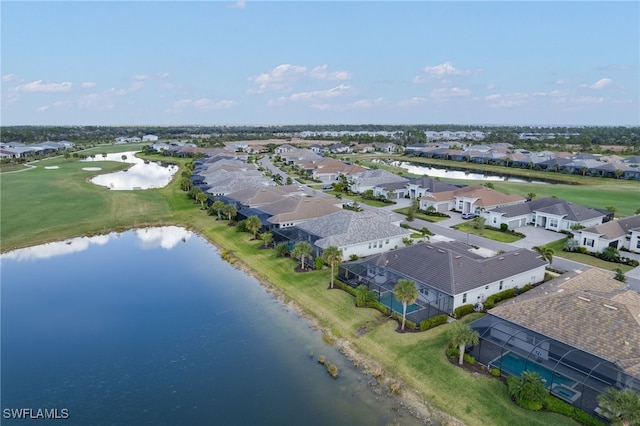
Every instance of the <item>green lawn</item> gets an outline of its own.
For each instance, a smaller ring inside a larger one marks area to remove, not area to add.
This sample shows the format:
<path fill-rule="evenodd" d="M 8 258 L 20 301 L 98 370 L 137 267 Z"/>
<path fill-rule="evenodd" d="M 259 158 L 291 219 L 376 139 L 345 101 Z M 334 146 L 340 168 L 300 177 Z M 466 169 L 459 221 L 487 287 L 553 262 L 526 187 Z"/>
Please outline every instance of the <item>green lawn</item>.
<path fill-rule="evenodd" d="M 619 268 L 625 273 L 634 268 L 633 267 L 626 265 L 605 261 L 601 259 L 585 254 L 563 251 L 564 243 L 565 245 L 566 237 L 543 246 L 554 250 L 555 256 L 564 258 L 596 267 L 608 270 L 614 271 Z M 623 257 L 625 252 L 620 252 Z"/>
<path fill-rule="evenodd" d="M 194 230 L 226 250 L 230 250 L 240 263 L 286 301 L 295 305 L 313 321 L 337 338 L 348 339 L 358 352 L 383 364 L 387 375 L 399 378 L 404 382 L 404 389 L 414 389 L 423 400 L 471 425 L 576 425 L 573 421 L 555 414 L 525 411 L 512 403 L 503 384 L 497 380 L 473 376 L 448 362 L 445 356 L 447 325 L 422 333 L 395 333 L 398 324 L 373 309 L 355 308 L 354 297 L 341 290 L 327 290 L 329 283 L 329 270 L 294 273 L 296 262 L 289 258 L 275 258 L 275 250 L 258 250 L 262 242 L 251 240 L 250 234 L 239 234 L 224 221 L 217 221 L 196 205 L 178 188 L 179 172 L 171 184 L 162 189 L 139 191 L 113 191 L 93 185 L 86 180 L 95 174 L 122 169 L 126 164 L 111 162 L 96 162 L 91 165 L 103 167 L 101 172 L 89 172 L 81 170 L 87 163 L 61 159 L 49 160 L 48 165 L 58 165 L 60 169 L 46 170 L 40 167 L 30 171 L 2 175 L 0 193 L 2 212 L 0 219 L 0 238 L 3 252 L 15 248 L 87 234 L 143 225 L 178 224 Z M 369 332 L 361 336 L 356 332 L 364 326 Z M 177 164 L 184 164 L 185 160 L 176 159 Z"/>
<path fill-rule="evenodd" d="M 419 211 L 417 212 L 416 212 L 414 216 L 419 219 L 434 223 L 442 221 L 449 219 L 449 217 L 433 216 L 424 214 L 423 212 Z M 404 207 L 397 209 L 393 210 L 393 211 L 404 215 L 408 215 L 410 207 Z"/>
<path fill-rule="evenodd" d="M 522 237 L 515 235 L 491 229 L 485 228 L 481 230 L 476 229 L 474 225 L 474 221 L 473 220 L 461 223 L 457 225 L 452 226 L 453 228 L 466 233 L 477 235 L 500 242 L 509 243 L 522 239 Z"/>

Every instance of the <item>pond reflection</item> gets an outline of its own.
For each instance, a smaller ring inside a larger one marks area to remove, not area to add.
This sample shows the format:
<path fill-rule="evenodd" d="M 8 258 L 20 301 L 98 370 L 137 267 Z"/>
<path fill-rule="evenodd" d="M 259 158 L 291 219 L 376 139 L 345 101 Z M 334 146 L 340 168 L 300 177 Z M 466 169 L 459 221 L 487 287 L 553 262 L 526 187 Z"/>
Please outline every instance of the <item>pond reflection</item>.
<path fill-rule="evenodd" d="M 524 182 L 540 184 L 547 184 L 550 182 L 546 182 L 537 180 L 528 180 L 507 175 L 494 175 L 477 172 L 462 171 L 421 166 L 407 162 L 400 162 L 396 161 L 391 163 L 391 165 L 402 168 L 413 174 L 452 179 L 478 180 L 483 181 L 497 181 L 520 182 Z"/>
<path fill-rule="evenodd" d="M 138 190 L 164 187 L 169 183 L 179 168 L 175 165 L 167 165 L 160 162 L 150 162 L 134 156 L 138 151 L 125 152 L 96 155 L 83 160 L 88 162 L 111 161 L 122 162 L 134 165 L 126 170 L 107 174 L 99 175 L 91 179 L 92 183 L 114 190 Z"/>

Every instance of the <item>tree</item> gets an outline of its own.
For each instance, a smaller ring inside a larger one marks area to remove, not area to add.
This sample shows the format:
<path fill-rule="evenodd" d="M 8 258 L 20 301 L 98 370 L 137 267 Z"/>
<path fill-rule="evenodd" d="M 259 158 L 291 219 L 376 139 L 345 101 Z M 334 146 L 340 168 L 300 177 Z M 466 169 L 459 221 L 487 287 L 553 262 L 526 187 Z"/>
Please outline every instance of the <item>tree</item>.
<path fill-rule="evenodd" d="M 468 324 L 463 323 L 457 320 L 452 326 L 448 333 L 449 345 L 451 347 L 459 347 L 459 364 L 462 366 L 465 349 L 467 345 L 476 345 L 479 341 L 479 333 L 471 328 Z"/>
<path fill-rule="evenodd" d="M 640 395 L 631 389 L 620 390 L 610 387 L 604 390 L 597 398 L 603 413 L 612 420 L 612 424 L 625 426 L 640 425 Z"/>
<path fill-rule="evenodd" d="M 620 260 L 619 259 L 620 255 L 618 250 L 614 247 L 608 246 L 602 252 L 600 256 L 600 258 L 606 261 L 612 262 L 616 262 Z"/>
<path fill-rule="evenodd" d="M 417 212 L 419 208 L 419 201 L 415 198 L 411 200 L 411 204 L 408 211 L 407 216 L 406 214 L 407 221 L 412 221 L 415 219 L 415 215 Z"/>
<path fill-rule="evenodd" d="M 343 256 L 343 250 L 336 246 L 332 245 L 323 250 L 323 257 L 327 264 L 329 264 L 331 268 L 331 273 L 330 288 L 334 288 L 334 267 L 339 264 L 342 260 Z"/>
<path fill-rule="evenodd" d="M 394 295 L 396 299 L 402 303 L 403 309 L 401 330 L 404 330 L 405 326 L 406 313 L 407 305 L 412 304 L 417 300 L 418 296 L 418 291 L 415 282 L 411 280 L 405 279 L 400 279 L 397 283 L 393 290 Z"/>
<path fill-rule="evenodd" d="M 580 170 L 582 174 L 583 178 L 589 170 L 589 168 L 585 166 L 584 166 L 580 168 Z"/>
<path fill-rule="evenodd" d="M 305 268 L 304 260 L 311 255 L 312 249 L 311 244 L 305 241 L 297 242 L 291 253 L 292 256 L 299 259 L 301 264 L 301 269 L 304 270 Z"/>
<path fill-rule="evenodd" d="M 541 256 L 543 260 L 548 261 L 551 266 L 552 263 L 554 253 L 555 254 L 554 250 L 548 247 L 540 246 L 536 246 L 532 247 L 532 251 L 533 250 Z"/>
<path fill-rule="evenodd" d="M 404 237 L 402 240 L 403 244 L 405 244 L 405 246 L 409 246 L 413 245 L 413 239 L 409 237 Z"/>
<path fill-rule="evenodd" d="M 269 247 L 269 246 L 273 241 L 273 233 L 266 231 L 267 232 L 263 232 L 260 234 L 260 238 L 264 244 L 265 247 Z"/>
<path fill-rule="evenodd" d="M 473 221 L 474 225 L 474 228 L 478 230 L 479 234 L 483 234 L 486 219 L 482 216 L 477 216 Z"/>
<path fill-rule="evenodd" d="M 423 242 L 425 242 L 430 239 L 429 236 L 431 233 L 428 228 L 424 227 L 422 228 L 421 228 L 419 232 L 421 233 L 423 240 Z"/>
<path fill-rule="evenodd" d="M 610 206 L 606 206 L 605 209 L 610 212 L 612 213 L 612 217 L 614 217 L 616 212 L 618 210 L 616 206 L 612 206 L 612 205 Z"/>
<path fill-rule="evenodd" d="M 613 173 L 615 178 L 617 179 L 621 179 L 620 178 L 623 173 L 623 171 L 619 169 L 615 169 Z"/>
<path fill-rule="evenodd" d="M 621 282 L 626 282 L 626 277 L 622 269 L 618 268 L 615 270 L 615 274 L 614 279 L 615 279 Z"/>
<path fill-rule="evenodd" d="M 219 221 L 221 218 L 221 213 L 224 209 L 225 203 L 219 200 L 215 200 L 209 208 L 209 214 L 217 214 L 217 217 Z"/>
<path fill-rule="evenodd" d="M 197 199 L 199 193 L 202 193 L 202 189 L 196 186 L 192 186 L 189 191 L 189 196 L 196 202 L 198 201 L 198 197 Z"/>
<path fill-rule="evenodd" d="M 257 239 L 257 233 L 260 229 L 262 227 L 262 223 L 257 215 L 253 215 L 249 217 L 248 217 L 246 221 L 246 227 L 253 235 L 253 239 Z"/>
<path fill-rule="evenodd" d="M 121 157 L 121 158 L 124 162 L 125 160 L 126 162 L 127 156 L 123 154 Z"/>
<path fill-rule="evenodd" d="M 202 192 L 197 193 L 196 198 L 197 201 L 201 203 L 201 207 L 204 211 L 205 207 L 204 204 L 208 199 L 208 198 L 207 194 L 201 191 Z"/>
<path fill-rule="evenodd" d="M 512 396 L 518 405 L 524 408 L 536 411 L 541 409 L 543 405 L 543 400 L 546 398 L 547 392 L 545 385 L 540 375 L 537 373 L 524 370 L 519 378 L 513 378 L 508 381 L 510 395 Z"/>
<path fill-rule="evenodd" d="M 222 210 L 223 213 L 227 216 L 229 221 L 231 221 L 237 214 L 237 210 L 234 205 L 229 204 L 225 204 Z"/>
<path fill-rule="evenodd" d="M 192 185 L 192 181 L 187 177 L 181 177 L 180 182 L 180 186 L 183 191 L 187 192 L 191 190 Z"/>
<path fill-rule="evenodd" d="M 538 194 L 531 192 L 527 194 L 527 198 L 530 200 L 532 200 L 536 198 Z"/>

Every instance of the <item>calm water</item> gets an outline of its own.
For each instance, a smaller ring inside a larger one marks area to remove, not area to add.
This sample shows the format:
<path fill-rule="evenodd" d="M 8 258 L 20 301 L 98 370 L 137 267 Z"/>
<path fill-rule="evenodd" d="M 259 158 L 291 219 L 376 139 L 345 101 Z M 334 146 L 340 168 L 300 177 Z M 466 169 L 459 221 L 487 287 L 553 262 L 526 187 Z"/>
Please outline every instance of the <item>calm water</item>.
<path fill-rule="evenodd" d="M 272 297 L 257 281 L 221 260 L 217 251 L 203 239 L 181 228 L 163 227 L 90 238 L 85 237 L 8 253 L 1 256 L 1 325 L 2 337 L 1 408 L 68 409 L 69 420 L 40 420 L 37 424 L 96 425 L 354 425 L 419 424 L 407 415 L 401 416 L 391 408 L 394 402 L 375 395 L 366 384 L 371 379 L 355 369 L 303 319 Z M 316 361 L 321 354 L 340 367 L 340 377 L 334 381 Z M 33 424 L 33 420 L 3 420 L 2 424 Z"/>
<path fill-rule="evenodd" d="M 175 165 L 163 165 L 158 162 L 146 162 L 142 159 L 135 157 L 136 151 L 131 151 L 104 155 L 99 154 L 94 157 L 91 157 L 84 161 L 95 163 L 98 167 L 100 161 L 111 161 L 124 162 L 134 165 L 125 171 L 121 171 L 107 174 L 99 175 L 91 179 L 91 182 L 97 185 L 105 186 L 113 190 L 128 190 L 158 188 L 166 186 L 171 180 L 179 168 Z"/>
<path fill-rule="evenodd" d="M 407 162 L 393 162 L 392 165 L 400 167 L 406 170 L 410 173 L 420 175 L 426 175 L 430 177 L 435 177 L 453 179 L 478 180 L 485 181 L 497 181 L 520 182 L 524 182 L 540 184 L 546 184 L 550 183 L 538 180 L 528 180 L 505 175 L 496 175 L 474 172 L 452 170 L 421 166 Z"/>

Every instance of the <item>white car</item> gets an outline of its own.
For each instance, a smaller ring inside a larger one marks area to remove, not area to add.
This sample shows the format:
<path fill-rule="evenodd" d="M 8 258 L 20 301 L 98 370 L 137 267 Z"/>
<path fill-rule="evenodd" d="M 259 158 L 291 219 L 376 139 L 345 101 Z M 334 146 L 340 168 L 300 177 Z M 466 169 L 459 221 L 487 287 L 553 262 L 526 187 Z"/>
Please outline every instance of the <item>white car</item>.
<path fill-rule="evenodd" d="M 473 219 L 478 216 L 474 213 L 469 212 L 467 213 L 463 213 L 462 215 L 462 219 Z"/>

